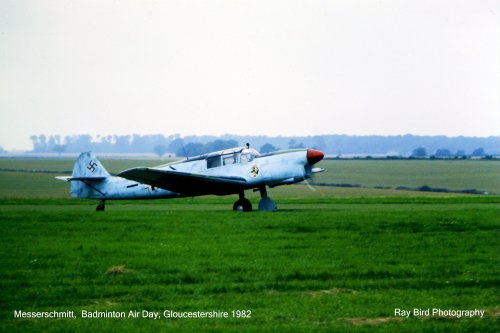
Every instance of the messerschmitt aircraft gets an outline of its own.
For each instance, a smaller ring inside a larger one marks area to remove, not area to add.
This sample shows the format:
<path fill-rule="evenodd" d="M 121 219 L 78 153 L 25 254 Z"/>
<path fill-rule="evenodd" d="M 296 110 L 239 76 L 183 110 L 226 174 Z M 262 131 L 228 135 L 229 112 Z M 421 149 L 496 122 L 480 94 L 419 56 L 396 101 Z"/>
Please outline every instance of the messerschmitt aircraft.
<path fill-rule="evenodd" d="M 71 183 L 71 195 L 75 198 L 88 198 L 101 200 L 95 210 L 103 211 L 105 207 L 105 201 L 115 199 L 145 199 L 191 197 L 205 195 L 222 195 L 239 194 L 239 199 L 233 204 L 233 210 L 242 211 L 252 211 L 252 206 L 249 200 L 245 198 L 244 191 L 251 189 L 260 191 L 261 199 L 259 203 L 259 210 L 268 211 L 277 211 L 277 205 L 267 194 L 267 187 L 272 187 L 300 182 L 310 178 L 313 174 L 324 170 L 313 166 L 325 156 L 321 151 L 313 149 L 299 149 L 279 151 L 266 154 L 261 154 L 247 144 L 247 146 L 218 151 L 154 167 L 136 167 L 121 172 L 115 176 L 110 174 L 102 165 L 93 153 L 89 152 L 82 153 L 76 162 L 71 176 L 57 178 Z"/>

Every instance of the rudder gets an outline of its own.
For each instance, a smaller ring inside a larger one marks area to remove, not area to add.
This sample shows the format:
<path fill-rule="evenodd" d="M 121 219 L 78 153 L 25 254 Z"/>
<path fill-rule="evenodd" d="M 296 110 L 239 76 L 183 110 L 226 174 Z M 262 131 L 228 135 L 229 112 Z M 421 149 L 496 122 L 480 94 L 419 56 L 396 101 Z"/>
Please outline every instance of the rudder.
<path fill-rule="evenodd" d="M 95 155 L 90 152 L 83 152 L 79 157 L 75 163 L 72 174 L 72 177 L 66 180 L 71 182 L 71 195 L 75 198 L 103 198 L 105 195 L 106 181 L 110 176 L 109 172 L 105 169 Z"/>
<path fill-rule="evenodd" d="M 101 178 L 110 176 L 109 172 L 105 169 L 95 155 L 91 152 L 85 152 L 81 153 L 76 162 L 73 169 L 72 176 L 74 178 Z"/>

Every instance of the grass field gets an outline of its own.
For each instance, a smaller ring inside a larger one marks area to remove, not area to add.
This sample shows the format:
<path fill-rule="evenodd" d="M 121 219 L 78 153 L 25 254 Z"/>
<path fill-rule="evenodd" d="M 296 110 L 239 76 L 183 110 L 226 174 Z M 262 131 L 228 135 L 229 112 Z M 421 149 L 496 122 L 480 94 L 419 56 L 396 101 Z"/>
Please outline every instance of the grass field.
<path fill-rule="evenodd" d="M 325 182 L 359 184 L 370 186 L 388 186 L 393 187 L 404 186 L 414 188 L 427 185 L 436 188 L 445 188 L 453 190 L 475 189 L 481 191 L 500 193 L 500 161 L 475 160 L 350 160 L 330 160 L 322 162 L 321 166 L 329 171 L 319 174 L 314 181 Z"/>
<path fill-rule="evenodd" d="M 314 181 L 321 183 L 355 184 L 374 187 L 378 186 L 395 188 L 401 186 L 415 188 L 427 185 L 436 188 L 446 188 L 452 190 L 474 189 L 480 191 L 496 193 L 500 193 L 500 161 L 492 160 L 325 160 L 318 165 L 328 171 L 316 175 Z M 71 171 L 75 160 L 63 159 L 0 159 L 0 169 L 48 170 L 55 171 Z M 101 162 L 111 173 L 117 173 L 126 169 L 138 166 L 155 166 L 169 162 L 169 160 L 153 160 L 108 159 Z M 47 182 L 50 178 L 46 177 Z"/>
<path fill-rule="evenodd" d="M 95 201 L 68 199 L 67 184 L 53 180 L 54 175 L 10 172 L 0 172 L 0 329 L 5 332 L 176 331 L 317 332 L 402 332 L 497 332 L 500 328 L 500 278 L 498 264 L 500 260 L 500 196 L 424 194 L 416 192 L 366 189 L 319 188 L 314 192 L 301 185 L 273 189 L 269 193 L 277 198 L 280 211 L 273 213 L 237 213 L 230 211 L 234 197 L 210 197 L 152 201 L 125 201 L 109 202 L 105 213 L 95 213 Z M 251 310 L 251 318 L 208 319 L 79 319 L 81 311 L 168 311 Z M 486 311 L 484 318 L 418 317 L 400 318 L 394 315 L 394 309 L 433 308 L 460 310 L 479 309 Z M 13 319 L 14 310 L 35 311 L 75 311 L 77 319 Z M 60 171 L 72 168 L 71 164 L 44 161 L 35 168 Z M 36 161 L 11 161 L 21 170 Z M 129 161 L 118 161 L 117 167 L 122 168 Z M 255 194 L 250 198 L 255 206 L 259 198 Z"/>

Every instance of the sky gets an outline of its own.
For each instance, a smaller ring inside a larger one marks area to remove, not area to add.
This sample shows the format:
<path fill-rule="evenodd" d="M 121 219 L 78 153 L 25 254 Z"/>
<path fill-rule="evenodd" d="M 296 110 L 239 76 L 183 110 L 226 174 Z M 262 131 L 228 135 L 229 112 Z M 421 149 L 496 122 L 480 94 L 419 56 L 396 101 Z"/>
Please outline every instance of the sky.
<path fill-rule="evenodd" d="M 134 1 L 122 0 L 0 0 L 0 146 L 9 150 L 31 148 L 30 135 L 123 134 L 180 134 L 297 136 L 325 134 L 380 135 L 414 134 L 418 135 L 487 136 L 500 134 L 500 1 L 426 0 L 305 1 L 239 0 Z"/>

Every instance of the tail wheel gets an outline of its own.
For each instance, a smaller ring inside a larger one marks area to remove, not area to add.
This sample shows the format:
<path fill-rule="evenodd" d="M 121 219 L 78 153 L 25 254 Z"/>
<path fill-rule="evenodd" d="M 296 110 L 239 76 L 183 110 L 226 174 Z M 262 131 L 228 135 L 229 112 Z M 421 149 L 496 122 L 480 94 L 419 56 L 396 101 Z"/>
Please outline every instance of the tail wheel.
<path fill-rule="evenodd" d="M 96 211 L 104 211 L 105 209 L 105 201 L 103 200 L 102 199 L 96 208 Z"/>

